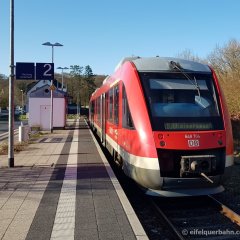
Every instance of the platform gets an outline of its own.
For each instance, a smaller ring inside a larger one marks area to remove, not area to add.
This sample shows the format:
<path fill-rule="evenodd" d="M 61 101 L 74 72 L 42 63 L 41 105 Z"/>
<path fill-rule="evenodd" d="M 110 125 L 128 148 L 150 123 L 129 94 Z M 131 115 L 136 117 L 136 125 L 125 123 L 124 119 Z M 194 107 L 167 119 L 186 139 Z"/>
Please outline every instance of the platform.
<path fill-rule="evenodd" d="M 70 239 L 103 240 L 112 239 L 116 240 L 121 239 L 131 240 L 132 239 L 148 239 L 146 234 L 125 195 L 112 170 L 92 135 L 84 119 L 81 119 L 76 121 L 72 121 L 68 130 L 57 130 L 50 134 L 46 134 L 33 144 L 29 144 L 25 150 L 15 155 L 15 168 L 7 168 L 7 156 L 0 154 L 0 238 L 4 240 L 18 240 L 22 239 L 35 240 L 62 239 L 66 240 Z"/>

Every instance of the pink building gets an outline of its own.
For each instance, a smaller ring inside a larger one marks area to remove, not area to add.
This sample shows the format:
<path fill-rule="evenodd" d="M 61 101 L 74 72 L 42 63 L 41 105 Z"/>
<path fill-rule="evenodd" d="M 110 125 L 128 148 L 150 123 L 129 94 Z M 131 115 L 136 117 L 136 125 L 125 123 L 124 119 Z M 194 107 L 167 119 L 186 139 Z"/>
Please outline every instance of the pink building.
<path fill-rule="evenodd" d="M 50 130 L 50 120 L 51 98 L 51 93 L 49 87 L 49 85 L 45 85 L 31 93 L 29 97 L 29 126 L 32 127 L 40 127 L 41 130 Z M 65 128 L 66 120 L 66 108 L 67 104 L 66 97 L 66 93 L 60 90 L 57 89 L 53 91 L 53 128 Z"/>

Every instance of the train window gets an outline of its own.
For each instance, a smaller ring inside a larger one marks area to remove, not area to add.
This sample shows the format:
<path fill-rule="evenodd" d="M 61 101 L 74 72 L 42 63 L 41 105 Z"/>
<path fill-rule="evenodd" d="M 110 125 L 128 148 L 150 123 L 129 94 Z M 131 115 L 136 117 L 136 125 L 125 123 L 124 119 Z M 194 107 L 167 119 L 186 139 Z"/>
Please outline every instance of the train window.
<path fill-rule="evenodd" d="M 95 100 L 92 104 L 92 115 L 94 115 L 95 107 Z"/>
<path fill-rule="evenodd" d="M 94 115 L 94 111 L 95 101 L 92 101 L 90 104 L 90 117 L 92 118 Z"/>
<path fill-rule="evenodd" d="M 109 101 L 108 108 L 108 120 L 111 122 L 113 122 L 113 89 L 110 89 L 109 92 L 109 98 L 108 103 Z"/>
<path fill-rule="evenodd" d="M 123 84 L 122 95 L 122 125 L 124 128 L 128 128 L 133 129 L 134 127 L 131 115 L 129 108 L 126 92 L 124 85 Z"/>
<path fill-rule="evenodd" d="M 119 122 L 119 87 L 118 85 L 114 87 L 114 122 L 117 126 Z"/>
<path fill-rule="evenodd" d="M 108 112 L 109 98 L 109 94 L 110 93 L 106 92 L 105 97 L 105 111 L 106 117 L 105 115 L 106 119 L 108 119 Z"/>
<path fill-rule="evenodd" d="M 145 97 L 148 106 L 152 124 L 154 130 L 200 130 L 223 129 L 223 124 L 221 116 L 220 106 L 212 75 L 208 73 L 188 73 L 189 79 L 185 77 L 182 73 L 140 73 L 141 79 L 143 86 Z"/>
<path fill-rule="evenodd" d="M 100 97 L 98 97 L 97 100 L 97 118 L 100 123 Z"/>

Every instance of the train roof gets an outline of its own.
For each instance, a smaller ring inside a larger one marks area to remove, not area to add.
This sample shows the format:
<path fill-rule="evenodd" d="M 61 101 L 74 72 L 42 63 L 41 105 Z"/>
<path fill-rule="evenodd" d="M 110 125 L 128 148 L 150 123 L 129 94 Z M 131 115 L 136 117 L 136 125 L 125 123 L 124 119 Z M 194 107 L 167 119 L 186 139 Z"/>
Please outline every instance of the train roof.
<path fill-rule="evenodd" d="M 186 72 L 192 72 L 190 71 L 198 72 L 211 73 L 211 69 L 208 65 L 193 61 L 182 59 L 170 57 L 141 57 L 136 56 L 132 57 L 127 57 L 121 60 L 117 66 L 116 65 L 115 71 L 116 71 L 126 62 L 132 62 L 135 66 L 138 72 L 150 72 L 169 71 L 173 71 L 173 65 L 170 63 L 173 62 L 177 67 Z M 106 84 L 111 78 L 111 76 L 107 76 L 104 80 L 102 84 Z M 97 90 L 95 90 L 95 92 L 91 94 L 94 96 Z"/>
<path fill-rule="evenodd" d="M 125 58 L 120 62 L 116 68 L 117 69 L 126 62 L 129 61 L 133 63 L 136 67 L 139 72 L 158 71 L 168 71 L 172 70 L 171 65 L 170 67 L 170 62 L 173 61 L 185 71 L 207 72 L 211 72 L 209 66 L 198 62 L 187 60 L 177 58 L 165 57 L 150 57 L 146 58 L 136 57 L 129 57 Z"/>

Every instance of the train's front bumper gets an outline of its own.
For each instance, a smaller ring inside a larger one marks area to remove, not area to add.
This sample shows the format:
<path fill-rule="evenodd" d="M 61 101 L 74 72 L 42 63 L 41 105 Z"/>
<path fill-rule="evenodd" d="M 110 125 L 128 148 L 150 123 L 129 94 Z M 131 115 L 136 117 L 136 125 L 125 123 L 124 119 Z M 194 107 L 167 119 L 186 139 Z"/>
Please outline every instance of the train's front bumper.
<path fill-rule="evenodd" d="M 214 194 L 224 191 L 224 187 L 220 184 L 221 178 L 220 174 L 219 176 L 216 176 L 210 177 L 213 182 L 213 184 L 205 180 L 207 179 L 201 178 L 163 178 L 161 189 L 152 189 L 150 188 L 146 189 L 146 194 L 156 196 L 174 197 L 187 196 L 196 196 Z"/>
<path fill-rule="evenodd" d="M 225 189 L 221 185 L 222 175 L 208 176 L 213 182 L 213 183 L 210 182 L 203 177 L 187 178 L 183 178 L 177 177 L 179 178 L 161 177 L 160 175 L 160 171 L 153 169 L 149 169 L 137 167 L 126 162 L 124 162 L 123 169 L 126 175 L 133 179 L 141 186 L 145 188 L 146 194 L 153 195 L 173 197 L 176 196 L 193 196 L 202 195 L 215 194 L 223 191 Z"/>
<path fill-rule="evenodd" d="M 154 196 L 165 197 L 181 197 L 198 196 L 205 195 L 216 194 L 221 192 L 224 191 L 224 188 L 221 184 L 220 186 L 212 188 L 203 188 L 185 189 L 172 189 L 169 191 L 160 190 L 148 189 L 147 190 L 145 193 L 148 195 Z"/>

